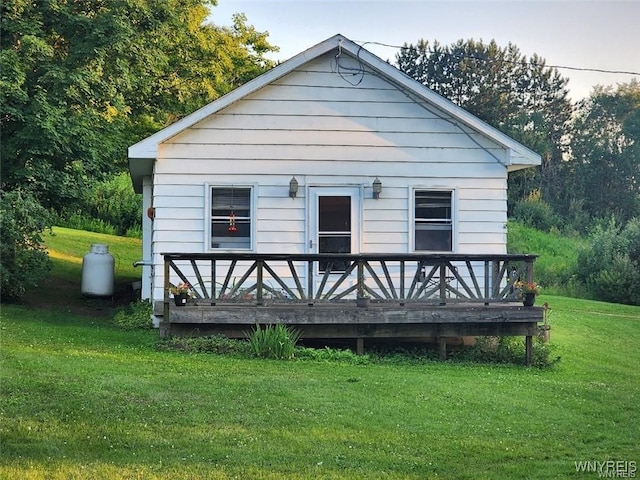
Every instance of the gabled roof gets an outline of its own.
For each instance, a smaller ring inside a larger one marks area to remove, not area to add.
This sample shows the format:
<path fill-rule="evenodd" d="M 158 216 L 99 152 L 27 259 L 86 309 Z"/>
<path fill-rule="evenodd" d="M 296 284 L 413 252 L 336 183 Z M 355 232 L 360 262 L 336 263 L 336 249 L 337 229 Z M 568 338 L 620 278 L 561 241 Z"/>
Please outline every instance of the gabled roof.
<path fill-rule="evenodd" d="M 288 74 L 303 65 L 319 57 L 340 47 L 343 54 L 347 53 L 378 73 L 381 77 L 414 95 L 419 99 L 449 115 L 455 120 L 477 132 L 482 134 L 507 149 L 508 154 L 505 166 L 512 170 L 538 165 L 542 162 L 539 155 L 462 108 L 416 81 L 396 68 L 340 34 L 338 34 L 297 55 L 174 123 L 128 148 L 129 166 L 135 189 L 140 192 L 142 184 L 142 176 L 152 174 L 153 160 L 157 158 L 158 145 L 162 143 L 208 117 Z"/>

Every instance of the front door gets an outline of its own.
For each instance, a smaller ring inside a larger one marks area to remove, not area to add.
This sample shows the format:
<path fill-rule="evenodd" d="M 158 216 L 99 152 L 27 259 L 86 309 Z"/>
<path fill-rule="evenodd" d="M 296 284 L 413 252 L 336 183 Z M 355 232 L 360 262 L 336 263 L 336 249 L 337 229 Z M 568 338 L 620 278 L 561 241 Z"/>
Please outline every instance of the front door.
<path fill-rule="evenodd" d="M 360 189 L 356 187 L 312 187 L 310 191 L 310 208 L 309 253 L 329 254 L 338 253 L 345 254 L 358 253 L 358 241 L 359 207 Z M 348 266 L 347 262 L 333 262 L 330 266 L 327 261 L 318 262 L 315 274 L 323 274 L 329 266 L 332 273 L 343 273 Z"/>

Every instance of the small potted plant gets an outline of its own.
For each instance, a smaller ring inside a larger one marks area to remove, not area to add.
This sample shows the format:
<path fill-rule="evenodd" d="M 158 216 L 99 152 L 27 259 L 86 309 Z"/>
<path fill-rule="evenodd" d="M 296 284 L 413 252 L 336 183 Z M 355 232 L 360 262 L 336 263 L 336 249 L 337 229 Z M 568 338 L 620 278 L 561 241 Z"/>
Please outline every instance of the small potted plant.
<path fill-rule="evenodd" d="M 362 294 L 357 297 L 357 307 L 364 308 L 365 308 L 369 307 L 370 303 L 370 297 L 366 294 Z"/>
<path fill-rule="evenodd" d="M 174 297 L 174 301 L 176 306 L 185 306 L 188 300 L 193 294 L 192 288 L 188 282 L 183 282 L 171 287 L 170 288 L 170 292 Z"/>
<path fill-rule="evenodd" d="M 534 305 L 535 301 L 535 297 L 540 293 L 541 287 L 537 283 L 533 282 L 518 281 L 513 285 L 519 292 L 520 297 L 525 307 L 530 307 Z"/>

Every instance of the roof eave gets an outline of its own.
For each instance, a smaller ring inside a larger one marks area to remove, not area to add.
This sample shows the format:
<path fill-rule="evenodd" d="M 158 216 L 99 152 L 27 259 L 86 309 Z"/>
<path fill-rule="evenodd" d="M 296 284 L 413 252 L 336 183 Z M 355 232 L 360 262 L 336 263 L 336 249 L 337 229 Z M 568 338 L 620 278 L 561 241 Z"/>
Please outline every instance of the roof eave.
<path fill-rule="evenodd" d="M 135 193 L 142 193 L 143 187 L 143 180 L 145 176 L 150 176 L 153 174 L 153 170 L 155 158 L 131 158 L 130 156 L 128 164 L 130 175 Z"/>
<path fill-rule="evenodd" d="M 486 136 L 508 150 L 504 164 L 510 171 L 540 165 L 541 157 L 531 150 L 465 110 L 444 97 L 429 89 L 404 73 L 340 34 L 338 34 L 304 51 L 189 115 L 135 144 L 128 149 L 130 165 L 142 159 L 156 159 L 158 154 L 158 145 L 178 134 L 189 127 L 286 75 L 302 65 L 338 47 L 371 68 L 381 73 L 386 79 L 407 90 L 434 107 L 443 111 L 473 130 Z M 519 152 L 518 163 L 512 163 L 513 151 Z"/>

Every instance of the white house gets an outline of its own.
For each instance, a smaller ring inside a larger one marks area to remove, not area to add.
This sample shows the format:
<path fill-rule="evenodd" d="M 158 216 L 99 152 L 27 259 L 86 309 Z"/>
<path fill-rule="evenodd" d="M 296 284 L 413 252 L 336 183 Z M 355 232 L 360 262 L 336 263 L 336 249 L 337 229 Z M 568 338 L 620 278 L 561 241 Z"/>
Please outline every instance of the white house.
<path fill-rule="evenodd" d="M 438 252 L 462 254 L 506 254 L 507 173 L 540 164 L 540 156 L 414 80 L 342 35 L 336 35 L 301 53 L 242 86 L 129 148 L 129 167 L 135 190 L 143 193 L 144 210 L 143 227 L 143 298 L 163 299 L 163 252 L 203 253 L 220 252 L 283 253 L 405 253 Z"/>

